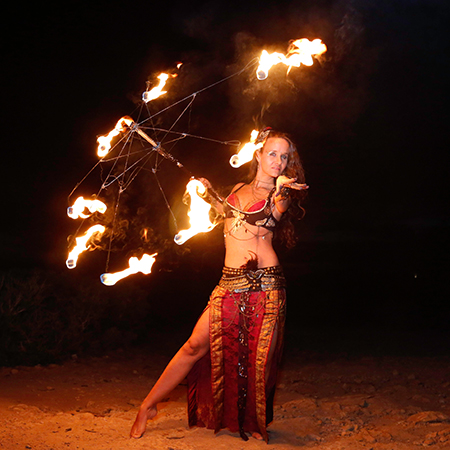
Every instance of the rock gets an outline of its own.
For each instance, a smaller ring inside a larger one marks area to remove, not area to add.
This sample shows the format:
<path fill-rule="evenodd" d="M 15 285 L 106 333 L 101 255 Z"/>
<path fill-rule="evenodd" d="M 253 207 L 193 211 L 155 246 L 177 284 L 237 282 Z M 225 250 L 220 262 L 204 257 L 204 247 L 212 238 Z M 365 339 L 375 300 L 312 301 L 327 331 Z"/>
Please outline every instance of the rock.
<path fill-rule="evenodd" d="M 354 434 L 352 433 L 358 430 L 358 426 L 352 425 L 348 425 L 344 427 L 341 433 L 341 436 L 348 436 Z"/>
<path fill-rule="evenodd" d="M 94 414 L 87 412 L 82 412 L 84 413 L 79 413 L 78 416 L 81 419 L 85 419 L 90 420 L 95 418 Z"/>
<path fill-rule="evenodd" d="M 309 442 L 316 442 L 321 441 L 321 440 L 320 436 L 313 434 L 308 434 L 304 437 L 304 441 Z"/>
<path fill-rule="evenodd" d="M 366 429 L 362 429 L 360 433 L 358 435 L 359 439 L 368 443 L 374 443 L 377 441 L 373 434 Z"/>
<path fill-rule="evenodd" d="M 443 442 L 438 432 L 431 432 L 433 433 L 428 433 L 425 437 L 423 444 L 423 445 L 427 446 L 434 445 L 440 440 L 442 442 Z"/>
<path fill-rule="evenodd" d="M 359 434 L 358 433 L 359 440 L 362 440 L 368 443 L 383 442 L 389 442 L 393 440 L 392 435 L 388 432 L 383 430 L 379 430 L 373 429 L 370 430 L 363 428 Z"/>
<path fill-rule="evenodd" d="M 136 399 L 130 399 L 128 402 L 129 405 L 136 407 L 140 406 L 142 402 L 142 400 Z"/>
<path fill-rule="evenodd" d="M 450 428 L 448 428 L 443 430 L 442 430 L 437 433 L 439 437 L 439 441 L 442 442 L 446 442 L 450 441 Z"/>
<path fill-rule="evenodd" d="M 38 407 L 25 404 L 16 404 L 18 405 L 13 405 L 8 408 L 20 414 L 25 413 L 29 416 L 36 416 L 41 414 L 42 412 Z"/>
<path fill-rule="evenodd" d="M 441 422 L 445 422 L 450 421 L 450 417 L 441 412 L 437 411 L 425 411 L 418 413 L 411 416 L 407 419 L 408 422 L 414 424 L 420 423 Z"/>

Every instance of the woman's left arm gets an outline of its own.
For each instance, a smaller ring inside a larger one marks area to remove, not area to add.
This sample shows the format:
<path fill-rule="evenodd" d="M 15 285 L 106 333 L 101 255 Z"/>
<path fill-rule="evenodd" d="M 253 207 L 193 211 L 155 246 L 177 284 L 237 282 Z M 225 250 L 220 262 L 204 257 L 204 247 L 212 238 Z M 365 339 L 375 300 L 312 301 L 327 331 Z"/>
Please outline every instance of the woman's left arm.
<path fill-rule="evenodd" d="M 305 184 L 296 183 L 296 178 L 290 178 L 282 175 L 277 178 L 276 183 L 276 187 L 273 199 L 275 207 L 274 214 L 275 218 L 278 220 L 280 219 L 282 214 L 287 210 L 289 206 L 291 201 L 289 195 L 289 190 L 292 189 L 301 190 L 310 188 Z"/>

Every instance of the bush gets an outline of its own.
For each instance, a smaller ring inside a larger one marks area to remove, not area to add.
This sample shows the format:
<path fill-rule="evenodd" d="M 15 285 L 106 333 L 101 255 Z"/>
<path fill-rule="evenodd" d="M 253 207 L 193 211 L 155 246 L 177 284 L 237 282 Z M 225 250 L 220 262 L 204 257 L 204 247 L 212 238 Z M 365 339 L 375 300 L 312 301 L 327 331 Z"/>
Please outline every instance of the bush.
<path fill-rule="evenodd" d="M 11 271 L 0 273 L 0 366 L 45 364 L 62 360 L 73 354 L 101 352 L 130 344 L 145 332 L 146 326 L 145 318 L 148 316 L 150 307 L 146 291 L 131 283 L 121 286 L 117 285 L 113 289 L 104 286 L 97 280 L 81 280 L 72 273 L 68 274 L 47 273 L 34 271 Z"/>

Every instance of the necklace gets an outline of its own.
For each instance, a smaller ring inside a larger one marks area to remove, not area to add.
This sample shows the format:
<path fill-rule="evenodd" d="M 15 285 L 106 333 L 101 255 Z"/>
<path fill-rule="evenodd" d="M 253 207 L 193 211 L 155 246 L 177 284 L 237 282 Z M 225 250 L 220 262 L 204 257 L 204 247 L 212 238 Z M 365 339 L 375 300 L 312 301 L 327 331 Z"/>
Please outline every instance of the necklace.
<path fill-rule="evenodd" d="M 265 234 L 260 234 L 260 228 L 262 227 L 257 227 L 257 231 L 256 233 L 249 229 L 245 223 L 245 222 L 241 220 L 237 226 L 232 225 L 229 230 L 224 230 L 224 237 L 228 236 L 228 235 L 239 241 L 248 241 L 253 239 L 256 238 L 258 243 L 259 239 L 260 238 L 264 240 L 266 236 L 273 232 L 268 230 Z M 251 235 L 247 238 L 240 238 L 236 237 L 234 233 L 241 227 L 243 227 L 245 231 L 245 233 L 249 233 Z"/>
<path fill-rule="evenodd" d="M 270 186 L 271 188 L 275 186 L 275 185 L 274 181 L 269 182 L 267 181 L 260 180 L 256 178 L 254 178 L 250 184 L 264 184 Z"/>
<path fill-rule="evenodd" d="M 270 191 L 275 185 L 273 183 L 261 181 L 254 179 L 250 184 L 253 196 L 257 197 L 256 191 L 259 190 L 263 190 L 265 193 Z"/>
<path fill-rule="evenodd" d="M 262 181 L 260 181 L 255 178 L 250 184 L 251 189 L 252 199 L 245 205 L 244 210 L 247 210 L 249 207 L 257 202 L 266 198 L 268 191 L 269 193 L 272 187 L 273 187 L 273 183 L 266 182 Z M 257 190 L 264 190 L 263 195 L 259 194 L 258 194 Z M 268 187 L 263 186 L 261 187 L 258 186 L 259 183 L 267 185 Z"/>

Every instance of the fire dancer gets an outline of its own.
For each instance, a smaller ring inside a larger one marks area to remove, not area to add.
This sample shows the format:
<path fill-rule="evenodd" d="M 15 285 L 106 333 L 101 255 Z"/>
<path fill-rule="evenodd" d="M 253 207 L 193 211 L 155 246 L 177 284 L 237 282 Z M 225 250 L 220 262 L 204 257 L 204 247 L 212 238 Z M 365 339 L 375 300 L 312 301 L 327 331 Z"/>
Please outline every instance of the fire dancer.
<path fill-rule="evenodd" d="M 272 244 L 275 232 L 289 247 L 295 243 L 292 219 L 294 213 L 302 210 L 300 203 L 308 187 L 304 182 L 304 172 L 295 146 L 288 136 L 266 128 L 258 138 L 265 144 L 254 153 L 248 183 L 237 183 L 222 205 L 213 199 L 214 205 L 224 216 L 225 264 L 222 276 L 190 337 L 173 358 L 142 404 L 131 430 L 131 437 L 140 438 L 145 430 L 147 420 L 156 416 L 158 404 L 187 376 L 188 382 L 188 405 L 189 425 L 206 427 L 218 431 L 224 428 L 239 433 L 244 440 L 248 440 L 247 432 L 257 439 L 268 441 L 266 426 L 273 420 L 273 401 L 277 371 L 282 349 L 285 318 L 285 278 Z M 212 188 L 207 179 L 201 182 L 208 188 Z"/>

